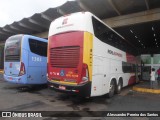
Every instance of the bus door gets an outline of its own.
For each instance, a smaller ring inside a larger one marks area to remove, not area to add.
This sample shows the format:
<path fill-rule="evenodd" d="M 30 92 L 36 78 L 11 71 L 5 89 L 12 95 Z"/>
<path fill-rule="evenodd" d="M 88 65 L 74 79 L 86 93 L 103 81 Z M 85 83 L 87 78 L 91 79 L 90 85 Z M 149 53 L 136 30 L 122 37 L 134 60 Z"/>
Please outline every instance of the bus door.
<path fill-rule="evenodd" d="M 20 68 L 21 64 L 20 59 L 20 46 L 21 42 L 19 38 L 11 38 L 6 41 L 5 50 L 5 61 L 4 65 L 5 67 L 4 69 L 5 75 L 10 76 L 19 76 L 20 72 Z M 11 80 L 13 79 L 11 78 L 10 78 Z"/>
<path fill-rule="evenodd" d="M 144 80 L 150 80 L 150 78 L 151 66 L 143 66 L 142 73 L 143 71 L 142 78 Z"/>

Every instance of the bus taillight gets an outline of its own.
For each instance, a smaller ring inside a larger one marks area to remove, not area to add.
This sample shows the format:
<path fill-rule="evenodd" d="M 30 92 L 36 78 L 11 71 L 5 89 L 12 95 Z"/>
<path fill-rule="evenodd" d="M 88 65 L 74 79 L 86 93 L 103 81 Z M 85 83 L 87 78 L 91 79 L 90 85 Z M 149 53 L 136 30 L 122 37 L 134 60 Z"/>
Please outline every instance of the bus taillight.
<path fill-rule="evenodd" d="M 83 63 L 82 71 L 82 75 L 80 84 L 82 84 L 88 82 L 89 78 L 88 68 L 87 64 L 85 64 Z"/>
<path fill-rule="evenodd" d="M 48 75 L 49 71 L 49 64 L 47 62 L 47 75 L 46 73 L 47 80 L 51 80 L 49 78 L 49 73 Z"/>
<path fill-rule="evenodd" d="M 23 62 L 21 62 L 20 70 L 19 75 L 20 76 L 24 75 L 26 73 L 25 70 L 25 66 Z"/>
<path fill-rule="evenodd" d="M 47 73 L 49 73 L 49 67 L 47 62 Z"/>

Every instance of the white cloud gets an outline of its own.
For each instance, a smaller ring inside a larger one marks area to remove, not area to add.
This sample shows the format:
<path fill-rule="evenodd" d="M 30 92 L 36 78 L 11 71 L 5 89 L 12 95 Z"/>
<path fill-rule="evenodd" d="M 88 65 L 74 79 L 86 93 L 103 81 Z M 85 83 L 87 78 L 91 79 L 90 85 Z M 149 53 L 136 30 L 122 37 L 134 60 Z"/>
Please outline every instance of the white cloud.
<path fill-rule="evenodd" d="M 40 13 L 48 9 L 49 8 L 51 8 L 59 6 L 65 3 L 68 0 L 0 0 L 0 27 L 2 27 L 6 25 L 6 24 L 10 24 L 14 22 L 14 21 L 18 21 L 26 17 L 29 17 L 36 13 Z"/>

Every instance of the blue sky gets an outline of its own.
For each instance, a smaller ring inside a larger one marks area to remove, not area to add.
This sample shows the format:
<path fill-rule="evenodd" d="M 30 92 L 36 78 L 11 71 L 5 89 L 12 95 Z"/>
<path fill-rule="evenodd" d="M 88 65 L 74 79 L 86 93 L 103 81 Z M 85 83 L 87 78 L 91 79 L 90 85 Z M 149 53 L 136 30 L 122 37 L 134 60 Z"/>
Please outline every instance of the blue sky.
<path fill-rule="evenodd" d="M 4 27 L 5 25 L 13 23 L 14 21 L 18 21 L 26 17 L 29 17 L 36 13 L 40 13 L 48 9 L 49 8 L 51 8 L 59 6 L 65 3 L 68 0 L 0 0 L 0 27 Z"/>

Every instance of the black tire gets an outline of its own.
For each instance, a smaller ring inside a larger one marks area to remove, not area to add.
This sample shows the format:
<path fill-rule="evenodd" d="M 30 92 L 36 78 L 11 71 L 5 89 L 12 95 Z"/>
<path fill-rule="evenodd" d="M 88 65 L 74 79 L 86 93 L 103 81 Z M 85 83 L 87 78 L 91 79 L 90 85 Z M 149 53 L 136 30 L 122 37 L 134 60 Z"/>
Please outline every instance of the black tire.
<path fill-rule="evenodd" d="M 117 85 L 116 90 L 117 95 L 118 93 L 119 95 L 122 89 L 122 82 L 121 79 Z"/>
<path fill-rule="evenodd" d="M 115 90 L 116 85 L 115 84 L 114 80 L 111 80 L 110 84 L 109 93 L 107 95 L 108 98 L 110 98 L 114 96 Z"/>

